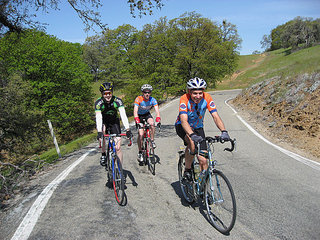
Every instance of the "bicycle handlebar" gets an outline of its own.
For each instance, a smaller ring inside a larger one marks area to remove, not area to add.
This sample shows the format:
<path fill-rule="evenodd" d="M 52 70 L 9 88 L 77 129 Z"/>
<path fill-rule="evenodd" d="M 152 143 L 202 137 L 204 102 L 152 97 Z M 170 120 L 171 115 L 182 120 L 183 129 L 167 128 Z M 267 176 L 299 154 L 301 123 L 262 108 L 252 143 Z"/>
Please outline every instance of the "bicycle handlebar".
<path fill-rule="evenodd" d="M 107 137 L 117 137 L 126 136 L 126 133 L 122 133 L 118 134 L 104 134 L 105 139 Z M 131 138 L 127 138 L 129 139 L 129 143 L 128 146 L 131 146 L 132 144 L 132 136 Z M 100 144 L 99 148 L 101 148 L 101 141 Z"/>
<path fill-rule="evenodd" d="M 234 151 L 236 143 L 236 139 L 231 139 L 225 140 L 220 137 L 222 136 L 215 136 L 214 138 L 212 137 L 206 137 L 206 139 L 204 140 L 206 140 L 210 143 L 220 142 L 221 143 L 230 142 L 231 144 L 231 148 L 225 148 L 224 151 L 228 151 L 230 152 Z"/>

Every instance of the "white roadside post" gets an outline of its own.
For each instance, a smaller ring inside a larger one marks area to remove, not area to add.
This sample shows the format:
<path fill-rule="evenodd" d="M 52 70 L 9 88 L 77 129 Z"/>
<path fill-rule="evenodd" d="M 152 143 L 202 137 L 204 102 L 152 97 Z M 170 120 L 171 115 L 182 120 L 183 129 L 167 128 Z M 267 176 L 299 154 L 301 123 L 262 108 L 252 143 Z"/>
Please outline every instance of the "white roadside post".
<path fill-rule="evenodd" d="M 60 151 L 56 138 L 54 134 L 52 125 L 50 120 L 47 120 L 51 134 L 52 135 L 54 144 L 55 144 L 56 150 L 58 154 L 59 158 L 61 158 L 61 154 Z"/>

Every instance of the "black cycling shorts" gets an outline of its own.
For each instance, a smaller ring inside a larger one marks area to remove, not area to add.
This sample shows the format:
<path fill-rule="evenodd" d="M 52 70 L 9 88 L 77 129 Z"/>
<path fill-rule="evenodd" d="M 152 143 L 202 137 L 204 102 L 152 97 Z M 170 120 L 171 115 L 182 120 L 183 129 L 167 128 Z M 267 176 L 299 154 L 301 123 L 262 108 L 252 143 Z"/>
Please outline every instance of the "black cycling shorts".
<path fill-rule="evenodd" d="M 120 120 L 118 119 L 114 120 L 116 121 L 108 122 L 104 122 L 105 128 L 106 126 L 105 134 L 120 134 L 121 132 L 120 124 Z"/>
<path fill-rule="evenodd" d="M 185 139 L 186 134 L 181 124 L 176 124 L 178 125 L 175 125 L 176 132 L 179 137 L 183 140 L 185 146 L 187 146 L 188 145 Z M 205 135 L 204 130 L 203 128 L 199 128 L 197 129 L 193 129 L 194 133 L 195 133 L 200 136 L 204 139 L 205 139 Z M 200 150 L 207 150 L 206 142 L 204 141 L 203 140 L 200 144 Z"/>
<path fill-rule="evenodd" d="M 146 123 L 149 118 L 153 118 L 150 112 L 149 112 L 145 114 L 138 114 L 138 116 L 140 120 L 141 124 L 142 123 L 145 121 Z"/>

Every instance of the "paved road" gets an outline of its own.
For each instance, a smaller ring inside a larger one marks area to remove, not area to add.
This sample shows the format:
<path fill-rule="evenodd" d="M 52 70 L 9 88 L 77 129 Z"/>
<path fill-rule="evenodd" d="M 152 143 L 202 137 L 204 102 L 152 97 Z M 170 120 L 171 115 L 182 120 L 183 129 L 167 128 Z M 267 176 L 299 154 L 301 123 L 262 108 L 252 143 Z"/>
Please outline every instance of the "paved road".
<path fill-rule="evenodd" d="M 236 224 L 229 236 L 222 235 L 211 226 L 206 219 L 203 207 L 199 203 L 189 207 L 183 200 L 178 183 L 177 168 L 177 151 L 182 142 L 176 135 L 173 124 L 177 114 L 178 104 L 177 100 L 161 108 L 162 120 L 162 132 L 157 134 L 156 142 L 157 146 L 156 153 L 159 159 L 154 177 L 145 167 L 140 167 L 136 161 L 137 145 L 130 148 L 123 146 L 125 159 L 124 168 L 127 174 L 126 185 L 127 205 L 122 207 L 117 204 L 114 198 L 113 190 L 105 186 L 106 176 L 104 169 L 99 166 L 99 152 L 92 149 L 98 145 L 93 144 L 71 156 L 65 161 L 48 173 L 41 175 L 30 192 L 19 205 L 7 211 L 5 216 L 1 220 L 0 239 L 11 239 L 16 229 L 35 200 L 48 183 L 52 182 L 64 168 L 75 162 L 87 151 L 92 150 L 81 162 L 73 168 L 69 175 L 58 185 L 42 212 L 28 239 L 160 239 L 296 239 L 320 239 L 320 182 L 319 171 L 293 159 L 263 141 L 248 130 L 229 107 L 223 101 L 236 95 L 238 91 L 214 92 L 213 98 L 231 136 L 237 139 L 238 144 L 237 153 L 222 152 L 224 145 L 216 147 L 217 168 L 226 174 L 232 184 L 236 196 L 238 211 Z M 220 133 L 207 114 L 205 128 L 207 135 L 216 135 Z"/>

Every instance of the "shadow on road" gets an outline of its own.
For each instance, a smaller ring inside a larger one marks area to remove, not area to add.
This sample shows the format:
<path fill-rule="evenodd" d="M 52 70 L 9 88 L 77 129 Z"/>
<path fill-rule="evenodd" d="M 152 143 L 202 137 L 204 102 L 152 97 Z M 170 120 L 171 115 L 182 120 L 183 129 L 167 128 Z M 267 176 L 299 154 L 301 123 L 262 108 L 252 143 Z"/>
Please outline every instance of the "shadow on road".
<path fill-rule="evenodd" d="M 134 186 L 138 186 L 138 184 L 135 180 L 135 179 L 132 173 L 130 172 L 132 171 L 126 170 L 123 169 L 125 180 L 126 184 L 132 184 Z M 131 181 L 132 182 L 128 182 L 127 180 L 128 176 L 129 178 Z"/>

